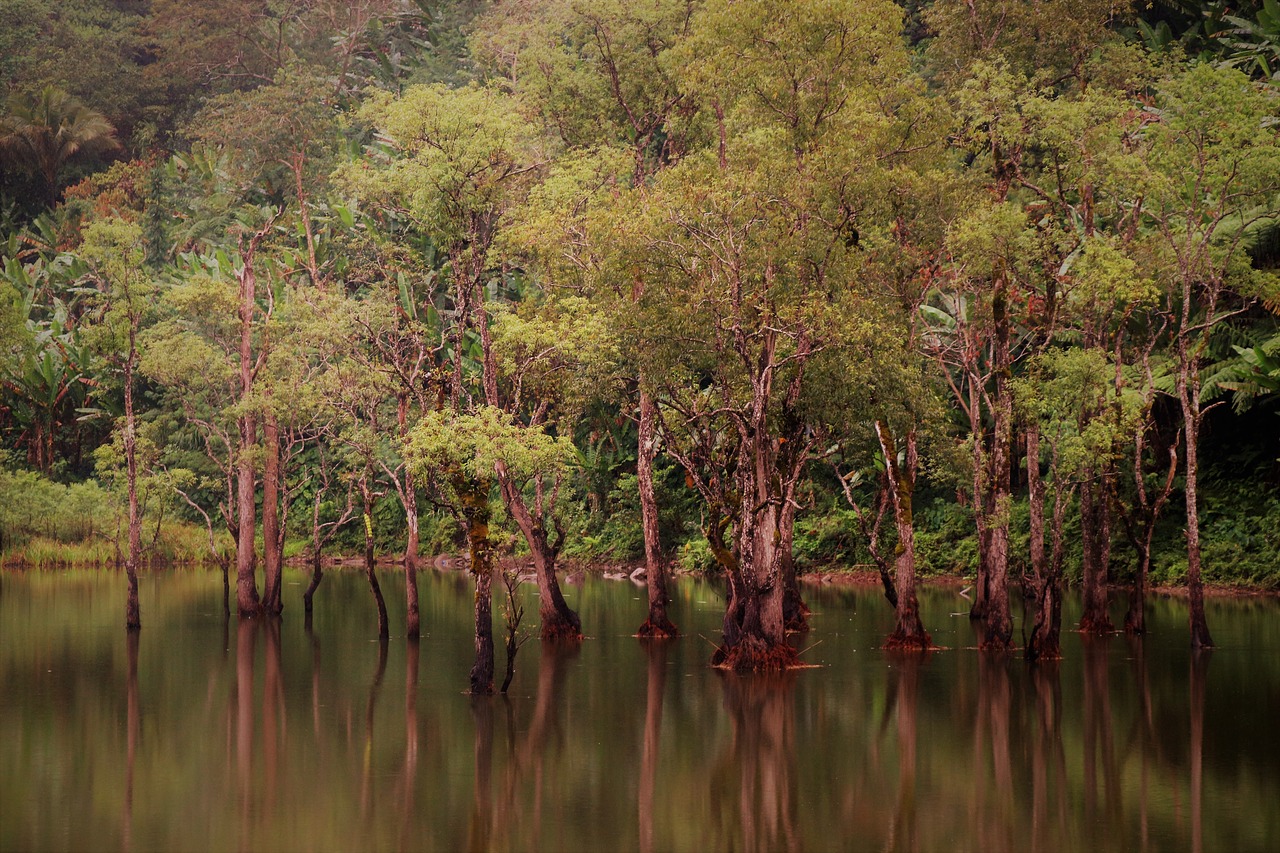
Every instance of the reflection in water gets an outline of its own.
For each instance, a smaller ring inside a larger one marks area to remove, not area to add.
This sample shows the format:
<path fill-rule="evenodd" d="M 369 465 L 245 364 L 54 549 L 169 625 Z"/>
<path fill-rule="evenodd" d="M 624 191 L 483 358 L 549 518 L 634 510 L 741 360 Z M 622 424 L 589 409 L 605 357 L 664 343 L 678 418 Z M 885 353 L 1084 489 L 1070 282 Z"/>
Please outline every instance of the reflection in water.
<path fill-rule="evenodd" d="M 1107 813 L 1106 820 L 1108 824 L 1118 819 L 1122 813 L 1122 793 L 1118 784 L 1118 772 L 1112 732 L 1112 712 L 1108 673 L 1108 657 L 1111 638 L 1107 635 L 1098 636 L 1082 634 L 1084 669 L 1083 687 L 1084 725 L 1084 798 L 1085 824 L 1089 841 L 1101 845 L 1113 840 L 1106 837 L 1098 837 L 1095 828 L 1101 824 L 1098 805 L 1100 798 Z M 1100 788 L 1098 775 L 1098 764 L 1103 768 Z"/>
<path fill-rule="evenodd" d="M 893 710 L 896 716 L 899 759 L 899 787 L 887 849 L 897 851 L 914 851 L 920 848 L 917 833 L 916 811 L 917 721 L 918 691 L 920 671 L 927 654 L 909 653 L 887 654 L 892 663 L 892 682 Z"/>
<path fill-rule="evenodd" d="M 979 848 L 1005 850 L 1015 849 L 1021 840 L 1015 837 L 1011 811 L 1014 789 L 1010 742 L 1011 691 L 1009 667 L 1013 664 L 1007 655 L 983 652 L 978 655 L 978 704 L 975 729 L 973 768 L 984 768 L 987 763 L 988 738 L 994 785 L 979 784 L 974 786 L 974 798 L 972 802 L 971 823 Z"/>
<path fill-rule="evenodd" d="M 454 577 L 422 576 L 425 633 L 419 646 L 369 646 L 364 574 L 334 571 L 308 636 L 303 621 L 224 620 L 216 572 L 149 576 L 153 618 L 139 645 L 121 645 L 116 578 L 110 575 L 5 574 L 0 620 L 0 849 L 94 849 L 327 850 L 676 851 L 784 849 L 1115 851 L 1280 849 L 1276 739 L 1268 736 L 1280 685 L 1280 611 L 1275 602 L 1212 601 L 1224 646 L 1192 660 L 1185 646 L 1185 602 L 1154 600 L 1147 636 L 1092 642 L 1068 632 L 1062 662 L 1034 666 L 964 648 L 968 620 L 955 613 L 955 594 L 924 596 L 922 604 L 945 631 L 951 651 L 911 659 L 890 657 L 871 647 L 892 625 L 876 588 L 819 599 L 813 659 L 826 665 L 779 683 L 722 676 L 707 668 L 698 633 L 712 633 L 723 614 L 710 586 L 677 581 L 672 614 L 691 639 L 645 648 L 629 636 L 635 594 L 629 585 L 587 582 L 572 592 L 602 630 L 566 655 L 549 645 L 523 659 L 511 699 L 471 699 L 462 693 L 473 649 L 466 586 L 456 599 Z M 388 597 L 404 586 L 387 572 Z"/>
<path fill-rule="evenodd" d="M 1203 791 L 1203 751 L 1205 687 L 1209 663 L 1212 656 L 1211 648 L 1193 649 L 1190 665 L 1190 710 L 1191 846 L 1193 853 L 1201 853 L 1203 849 L 1202 795 Z"/>
<path fill-rule="evenodd" d="M 372 797 L 372 757 L 374 734 L 374 721 L 377 699 L 386 670 L 388 651 L 388 636 L 380 635 L 378 645 L 378 659 L 374 677 L 370 686 L 366 705 L 365 724 L 365 738 L 362 752 L 361 771 L 360 813 L 363 821 L 371 820 L 370 808 Z"/>
<path fill-rule="evenodd" d="M 715 817 L 717 836 L 714 846 L 718 849 L 753 851 L 799 850 L 801 846 L 796 826 L 796 794 L 794 736 L 794 690 L 797 676 L 794 672 L 772 675 L 739 676 L 726 673 L 719 676 L 725 707 L 731 722 L 732 740 L 713 773 L 713 794 L 720 808 Z M 737 826 L 727 818 L 736 810 L 731 804 L 736 801 Z"/>
<path fill-rule="evenodd" d="M 235 690 L 237 714 L 236 719 L 236 762 L 240 808 L 240 836 L 239 849 L 251 848 L 251 805 L 253 800 L 252 777 L 252 754 L 254 723 L 253 694 L 254 670 L 254 643 L 257 631 L 257 622 L 248 618 L 240 618 L 237 627 L 236 674 Z"/>
<path fill-rule="evenodd" d="M 1036 733 L 1032 749 L 1032 818 L 1031 835 L 1033 851 L 1059 849 L 1067 837 L 1067 771 L 1061 731 L 1062 709 L 1061 680 L 1058 661 L 1041 660 L 1030 668 L 1036 713 Z"/>
<path fill-rule="evenodd" d="M 665 690 L 669 639 L 641 641 L 647 660 L 647 684 L 645 720 L 637 801 L 639 834 L 639 845 L 641 853 L 651 853 L 654 849 L 653 839 L 655 810 L 654 797 L 656 784 L 663 702 Z"/>
<path fill-rule="evenodd" d="M 540 640 L 537 693 L 532 717 L 523 738 L 518 736 L 512 704 L 508 698 L 473 696 L 471 710 L 475 733 L 474 750 L 475 784 L 468 835 L 468 848 L 472 850 L 488 849 L 497 837 L 508 836 L 507 845 L 517 849 L 535 849 L 542 837 L 544 795 L 556 801 L 563 793 L 565 780 L 555 776 L 547 779 L 546 764 L 563 752 L 565 741 L 561 710 L 566 701 L 566 675 L 581 649 L 580 641 Z M 492 790 L 493 745 L 495 705 L 499 700 L 506 710 L 507 750 L 501 797 L 495 802 Z M 525 820 L 521 795 L 527 782 L 532 782 L 532 804 L 530 821 Z"/>
<path fill-rule="evenodd" d="M 266 779 L 265 786 L 266 799 L 264 809 L 266 814 L 274 814 L 279 784 L 279 759 L 284 744 L 286 724 L 282 678 L 281 624 L 279 618 L 265 617 L 261 623 L 261 630 L 266 642 L 264 687 L 262 700 L 263 746 Z"/>
<path fill-rule="evenodd" d="M 138 688 L 138 656 L 140 632 L 132 630 L 126 632 L 126 652 L 127 656 L 126 685 L 127 728 L 126 765 L 124 801 L 122 820 L 122 850 L 129 851 L 133 849 L 133 828 L 132 824 L 135 762 L 140 729 L 140 712 Z"/>
<path fill-rule="evenodd" d="M 467 850 L 476 853 L 489 850 L 494 819 L 492 789 L 493 739 L 494 727 L 494 697 L 476 694 L 470 696 L 470 711 L 474 728 L 473 764 L 474 768 L 474 783 L 472 803 L 468 825 Z"/>
<path fill-rule="evenodd" d="M 406 640 L 405 723 L 405 747 L 404 764 L 401 780 L 401 824 L 398 848 L 402 850 L 412 847 L 411 821 L 417 777 L 419 740 L 417 702 L 418 675 L 420 652 L 420 639 L 416 637 Z"/>

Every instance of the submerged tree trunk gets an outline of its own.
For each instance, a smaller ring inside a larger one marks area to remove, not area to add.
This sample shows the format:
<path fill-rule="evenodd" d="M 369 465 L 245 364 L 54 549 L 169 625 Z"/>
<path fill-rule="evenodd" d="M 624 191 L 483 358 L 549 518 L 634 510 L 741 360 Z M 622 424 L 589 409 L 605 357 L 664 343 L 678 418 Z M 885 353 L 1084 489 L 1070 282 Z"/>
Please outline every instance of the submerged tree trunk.
<path fill-rule="evenodd" d="M 1186 468 L 1185 473 L 1186 531 L 1188 568 L 1189 615 L 1191 642 L 1192 648 L 1211 648 L 1214 644 L 1207 625 L 1203 591 L 1198 504 L 1198 414 L 1194 426 L 1188 421 L 1186 431 Z"/>
<path fill-rule="evenodd" d="M 1079 626 L 1080 632 L 1094 634 L 1110 633 L 1113 629 L 1108 612 L 1108 590 L 1107 586 L 1110 536 L 1107 497 L 1098 472 L 1091 467 L 1085 471 L 1085 479 L 1081 486 L 1081 520 L 1083 552 L 1083 610 Z"/>
<path fill-rule="evenodd" d="M 536 518 L 510 476 L 505 464 L 499 463 L 497 469 L 500 487 L 506 505 L 529 546 L 534 564 L 539 594 L 540 637 L 544 640 L 557 639 L 578 640 L 582 638 L 580 618 L 565 602 L 555 571 L 558 544 L 551 544 L 546 528 L 541 506 L 535 506 Z"/>
<path fill-rule="evenodd" d="M 913 509 L 913 493 L 918 463 L 917 436 L 914 426 L 905 435 L 905 451 L 903 465 L 898 463 L 897 443 L 886 421 L 878 421 L 874 424 L 885 462 L 898 537 L 895 560 L 895 602 L 896 620 L 894 629 L 886 640 L 885 647 L 891 649 L 928 650 L 931 646 L 931 637 L 922 626 L 916 590 Z"/>
<path fill-rule="evenodd" d="M 656 407 L 650 394 L 642 388 L 639 395 L 639 433 L 637 463 L 637 475 L 645 553 L 648 602 L 648 616 L 637 632 L 637 636 L 648 638 L 673 638 L 679 635 L 677 627 L 670 621 L 667 611 L 668 599 L 666 569 L 661 553 L 658 513 L 653 477 L 653 470 L 656 453 Z"/>
<path fill-rule="evenodd" d="M 968 397 L 971 443 L 972 485 L 972 506 L 978 543 L 978 563 L 974 586 L 974 596 L 969 615 L 970 620 L 982 620 L 986 619 L 989 594 L 989 563 L 990 539 L 988 526 L 989 502 L 989 490 L 986 455 L 983 448 L 984 436 L 981 413 L 981 397 L 978 385 L 979 379 L 972 371 L 968 378 Z"/>
<path fill-rule="evenodd" d="M 279 427 L 275 414 L 267 413 L 263 420 L 263 440 L 264 448 L 262 523 L 264 544 L 264 591 L 262 605 L 265 612 L 277 615 L 282 612 L 283 604 L 281 599 L 282 573 L 282 534 L 280 522 L 280 485 L 281 481 Z"/>
<path fill-rule="evenodd" d="M 495 658 L 492 625 L 492 558 L 489 530 L 488 483 L 457 483 L 469 546 L 470 570 L 475 579 L 474 616 L 475 659 L 469 675 L 470 691 L 472 695 L 488 695 L 494 692 Z"/>
<path fill-rule="evenodd" d="M 794 500 L 788 500 L 783 504 L 780 516 L 780 530 L 779 543 L 782 578 L 784 588 L 783 603 L 784 627 L 789 632 L 809 631 L 808 617 L 811 612 L 800 593 L 797 573 L 794 558 L 794 525 L 796 510 Z"/>
<path fill-rule="evenodd" d="M 796 665 L 799 656 L 786 640 L 783 604 L 785 589 L 782 578 L 781 517 L 784 498 L 779 477 L 769 475 L 774 472 L 772 448 L 761 417 L 760 428 L 750 432 L 741 454 L 744 463 L 739 473 L 742 495 L 735 537 L 737 541 L 737 578 L 731 578 L 731 596 L 726 613 L 724 644 L 712 659 L 714 665 L 740 672 L 782 670 Z"/>
<path fill-rule="evenodd" d="M 1046 561 L 1044 520 L 1045 508 L 1045 488 L 1040 469 L 1040 433 L 1038 424 L 1032 423 L 1026 431 L 1026 453 L 1030 509 L 1030 552 L 1033 581 L 1033 626 L 1026 642 L 1025 655 L 1029 661 L 1060 659 L 1061 579 L 1061 530 L 1066 502 L 1055 477 L 1055 497 L 1052 521 L 1053 552 Z"/>
<path fill-rule="evenodd" d="M 256 440 L 256 423 L 251 415 L 245 414 L 240 419 L 240 449 L 236 473 L 238 518 L 237 527 L 237 608 L 240 616 L 253 616 L 260 612 L 260 602 L 256 585 L 256 564 L 255 537 L 257 524 L 255 500 L 255 474 L 251 449 Z"/>
<path fill-rule="evenodd" d="M 419 550 L 419 522 L 414 481 L 411 473 L 405 472 L 406 517 L 408 534 L 404 558 L 404 567 L 406 579 L 406 636 L 413 641 L 420 637 L 420 616 L 417 577 L 417 569 Z"/>
<path fill-rule="evenodd" d="M 372 496 L 367 481 L 361 483 L 363 506 L 364 544 L 364 566 L 367 579 L 376 604 L 378 619 L 378 639 L 385 641 L 389 634 L 388 617 L 385 601 L 375 572 L 374 543 L 372 524 Z"/>

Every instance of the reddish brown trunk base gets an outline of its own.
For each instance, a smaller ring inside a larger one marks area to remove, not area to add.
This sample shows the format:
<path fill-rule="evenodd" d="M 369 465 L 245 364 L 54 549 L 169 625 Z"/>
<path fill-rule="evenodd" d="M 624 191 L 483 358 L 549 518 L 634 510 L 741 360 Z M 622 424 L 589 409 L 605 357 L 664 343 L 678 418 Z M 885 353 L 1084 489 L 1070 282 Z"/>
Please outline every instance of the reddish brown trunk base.
<path fill-rule="evenodd" d="M 664 618 L 656 624 L 651 616 L 640 627 L 634 636 L 644 639 L 675 639 L 679 637 L 679 631 L 670 621 Z"/>
<path fill-rule="evenodd" d="M 580 621 L 573 612 L 563 613 L 557 612 L 542 615 L 542 622 L 539 635 L 541 640 L 572 641 L 579 641 L 583 639 L 581 631 Z"/>
<path fill-rule="evenodd" d="M 931 636 L 921 628 L 909 631 L 897 628 L 888 637 L 882 648 L 891 651 L 929 651 L 935 648 L 932 644 Z"/>
<path fill-rule="evenodd" d="M 771 643 L 762 638 L 750 635 L 743 635 L 735 645 L 727 648 L 718 648 L 712 658 L 712 666 L 740 673 L 761 672 L 779 672 L 801 666 L 797 651 L 787 643 Z"/>
<path fill-rule="evenodd" d="M 1110 620 L 1108 615 L 1104 613 L 1100 616 L 1095 613 L 1083 615 L 1078 625 L 1077 629 L 1080 633 L 1094 635 L 1104 635 L 1113 633 L 1115 629 Z"/>
<path fill-rule="evenodd" d="M 1131 594 L 1130 604 L 1124 622 L 1124 629 L 1127 634 L 1134 635 L 1142 635 L 1146 633 L 1145 620 L 1145 600 L 1141 592 L 1136 591 Z"/>

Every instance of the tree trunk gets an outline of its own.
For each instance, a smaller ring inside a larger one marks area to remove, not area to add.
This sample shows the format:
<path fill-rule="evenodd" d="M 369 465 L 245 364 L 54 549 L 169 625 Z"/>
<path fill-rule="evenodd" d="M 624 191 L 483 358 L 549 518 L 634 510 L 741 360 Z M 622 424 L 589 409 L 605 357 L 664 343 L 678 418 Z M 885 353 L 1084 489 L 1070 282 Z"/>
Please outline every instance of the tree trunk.
<path fill-rule="evenodd" d="M 1148 530 L 1144 546 L 1138 549 L 1139 562 L 1130 591 L 1129 603 L 1125 618 L 1124 627 L 1126 633 L 1137 635 L 1145 634 L 1145 593 L 1146 581 L 1150 571 L 1150 558 L 1152 533 Z"/>
<path fill-rule="evenodd" d="M 475 659 L 469 675 L 471 695 L 491 695 L 494 691 L 494 651 L 491 608 L 493 567 L 489 534 L 488 484 L 459 484 L 458 492 L 462 503 L 470 554 L 470 570 L 475 578 L 474 619 Z"/>
<path fill-rule="evenodd" d="M 420 619 L 417 580 L 417 562 L 419 554 L 419 531 L 420 525 L 416 495 L 416 483 L 412 472 L 405 466 L 403 473 L 403 482 L 400 494 L 405 512 L 408 531 L 404 560 L 406 579 L 406 636 L 410 639 L 417 639 L 420 635 Z M 397 416 L 398 431 L 402 440 L 407 436 L 408 427 L 409 395 L 403 392 L 398 395 Z"/>
<path fill-rule="evenodd" d="M 987 616 L 990 539 L 988 525 L 989 501 L 985 454 L 983 448 L 984 437 L 981 414 L 981 398 L 978 386 L 978 377 L 971 372 L 968 378 L 972 476 L 972 505 L 978 542 L 978 563 L 974 586 L 974 598 L 969 615 L 970 620 L 984 620 Z"/>
<path fill-rule="evenodd" d="M 253 414 L 246 412 L 239 417 L 239 442 L 236 475 L 238 514 L 237 533 L 237 606 L 240 617 L 258 614 L 260 605 L 256 582 L 256 563 L 255 546 L 256 524 L 255 475 L 251 450 L 257 439 L 257 426 Z M 256 281 L 252 266 L 252 251 L 250 251 L 239 274 L 239 317 L 240 325 L 239 356 L 239 376 L 241 387 L 241 403 L 245 402 L 251 393 L 254 376 L 252 352 L 252 328 L 256 296 Z"/>
<path fill-rule="evenodd" d="M 800 592 L 794 558 L 794 524 L 796 511 L 794 501 L 789 500 L 783 504 L 780 516 L 780 530 L 779 545 L 783 588 L 783 612 L 785 629 L 790 632 L 809 631 L 808 617 L 811 611 L 805 603 Z"/>
<path fill-rule="evenodd" d="M 262 516 L 264 545 L 264 583 L 263 610 L 274 615 L 281 614 L 283 607 L 281 598 L 282 576 L 282 539 L 280 527 L 280 486 L 281 482 L 279 428 L 275 414 L 266 413 L 263 422 L 264 455 Z"/>
<path fill-rule="evenodd" d="M 1207 625 L 1203 593 L 1198 502 L 1198 443 L 1202 414 L 1201 408 L 1199 375 L 1185 333 L 1180 333 L 1178 340 L 1178 370 L 1176 381 L 1183 417 L 1186 458 L 1185 479 L 1186 532 L 1188 564 L 1189 615 L 1192 649 L 1210 648 L 1214 645 Z M 1183 304 L 1182 329 L 1187 328 L 1189 305 Z M 1189 303 L 1190 295 L 1184 287 L 1184 300 Z"/>
<path fill-rule="evenodd" d="M 419 617 L 419 607 L 417 607 L 417 534 L 417 521 L 416 516 L 408 531 L 408 543 L 404 550 L 404 610 L 407 614 L 404 618 L 404 635 L 411 639 L 418 639 L 420 634 Z"/>
<path fill-rule="evenodd" d="M 913 492 L 918 462 L 917 435 L 913 426 L 905 435 L 905 461 L 899 466 L 896 441 L 886 421 L 877 421 L 874 427 L 885 459 L 898 538 L 895 555 L 895 574 L 896 624 L 885 644 L 887 649 L 928 650 L 931 646 L 931 638 L 922 625 L 916 591 L 913 510 Z"/>
<path fill-rule="evenodd" d="M 507 508 L 520 529 L 530 549 L 534 564 L 539 594 L 540 638 L 544 640 L 555 639 L 582 640 L 580 618 L 565 602 L 555 571 L 556 550 L 549 542 L 544 519 L 534 517 L 517 486 L 512 480 L 504 463 L 498 463 L 497 470 L 500 487 Z"/>
<path fill-rule="evenodd" d="M 1107 582 L 1109 555 L 1109 526 L 1107 522 L 1108 508 L 1104 488 L 1096 470 L 1091 467 L 1085 470 L 1085 479 L 1081 487 L 1081 518 L 1083 549 L 1083 610 L 1079 626 L 1081 633 L 1106 634 L 1114 630 L 1108 614 L 1108 595 Z"/>
<path fill-rule="evenodd" d="M 1192 648 L 1211 648 L 1214 644 L 1207 625 L 1201 570 L 1201 556 L 1198 508 L 1198 435 L 1199 431 L 1198 414 L 1189 418 L 1184 407 L 1184 419 L 1187 419 L 1185 435 L 1186 465 L 1185 471 L 1186 533 L 1188 560 L 1189 620 Z"/>
<path fill-rule="evenodd" d="M 639 397 L 639 435 L 637 465 L 637 474 L 646 564 L 646 581 L 648 596 L 648 616 L 637 632 L 637 636 L 651 638 L 673 638 L 679 635 L 678 629 L 670 620 L 667 613 L 668 599 L 666 569 L 661 553 L 659 530 L 658 510 L 653 479 L 653 470 L 656 453 L 656 407 L 649 393 L 642 388 Z"/>
<path fill-rule="evenodd" d="M 740 456 L 746 462 L 739 474 L 742 495 L 739 524 L 735 534 L 738 544 L 739 588 L 733 589 L 726 616 L 725 643 L 711 660 L 714 665 L 740 672 L 784 670 L 797 664 L 797 653 L 786 641 L 783 611 L 784 585 L 782 581 L 781 522 L 782 490 L 774 471 L 770 440 L 760 418 Z"/>
<path fill-rule="evenodd" d="M 364 566 L 368 582 L 376 604 L 378 619 L 378 638 L 384 640 L 389 636 L 388 616 L 385 601 L 375 572 L 374 545 L 372 526 L 372 496 L 366 482 L 362 484 L 364 539 Z"/>
<path fill-rule="evenodd" d="M 134 385 L 133 367 L 136 354 L 133 344 L 133 333 L 131 329 L 130 336 L 130 353 L 125 365 L 125 424 L 124 445 L 127 469 L 128 515 L 128 556 L 126 562 L 126 571 L 128 588 L 126 606 L 126 629 L 130 632 L 139 631 L 141 626 L 138 581 L 137 574 L 141 559 L 141 523 L 137 483 L 136 424 L 133 395 Z"/>
<path fill-rule="evenodd" d="M 411 474 L 405 471 L 405 505 L 408 534 L 404 558 L 404 564 L 406 579 L 406 636 L 410 639 L 417 639 L 420 635 L 420 617 L 417 578 L 417 569 L 420 533 L 414 480 Z"/>
<path fill-rule="evenodd" d="M 323 577 L 320 548 L 317 536 L 313 543 L 313 547 L 311 556 L 312 570 L 309 583 L 303 595 L 305 617 L 309 620 L 313 611 L 313 597 Z"/>
<path fill-rule="evenodd" d="M 993 433 L 994 437 L 991 492 L 993 500 L 994 523 L 989 526 L 990 545 L 989 556 L 986 624 L 980 646 L 985 649 L 1007 649 L 1011 646 L 1012 631 L 1008 595 L 1008 564 L 1012 426 L 1012 394 L 1010 383 L 1009 323 L 1003 282 L 1001 281 L 993 303 L 996 330 L 995 357 L 996 380 Z"/>
<path fill-rule="evenodd" d="M 1034 422 L 1026 430 L 1026 454 L 1030 511 L 1030 555 L 1033 579 L 1033 624 L 1030 635 L 1027 639 L 1025 653 L 1029 661 L 1060 659 L 1061 557 L 1061 525 L 1065 502 L 1055 479 L 1055 503 L 1053 517 L 1053 555 L 1046 565 L 1044 520 L 1045 506 L 1045 488 L 1040 469 L 1040 437 L 1039 424 Z"/>
<path fill-rule="evenodd" d="M 238 518 L 237 527 L 237 607 L 240 616 L 253 616 L 260 612 L 260 603 L 256 583 L 256 567 L 255 536 L 256 532 L 255 477 L 251 448 L 256 440 L 256 424 L 252 415 L 245 414 L 240 417 L 240 448 L 236 473 Z"/>

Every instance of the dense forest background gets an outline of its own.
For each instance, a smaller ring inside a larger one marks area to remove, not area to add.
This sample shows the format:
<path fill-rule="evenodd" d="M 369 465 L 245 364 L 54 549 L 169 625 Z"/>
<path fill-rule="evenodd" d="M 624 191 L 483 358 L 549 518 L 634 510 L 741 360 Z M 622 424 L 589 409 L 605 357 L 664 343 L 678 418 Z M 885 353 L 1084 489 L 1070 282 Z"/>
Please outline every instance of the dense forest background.
<path fill-rule="evenodd" d="M 1280 145 L 1280 5 L 1219 2 L 761 2 L 757 0 L 518 0 L 502 2 L 271 0 L 0 0 L 0 475 L 0 543 L 6 563 L 215 560 L 271 570 L 292 556 L 369 551 L 406 557 L 489 548 L 539 562 L 667 560 L 703 571 L 776 547 L 786 572 L 858 564 L 880 568 L 888 591 L 905 551 L 922 573 L 977 573 L 991 565 L 1038 591 L 1061 576 L 1091 585 L 1187 582 L 1189 572 L 1220 583 L 1280 586 L 1280 328 Z M 747 532 L 753 488 L 772 509 L 766 534 Z"/>

